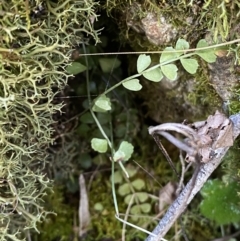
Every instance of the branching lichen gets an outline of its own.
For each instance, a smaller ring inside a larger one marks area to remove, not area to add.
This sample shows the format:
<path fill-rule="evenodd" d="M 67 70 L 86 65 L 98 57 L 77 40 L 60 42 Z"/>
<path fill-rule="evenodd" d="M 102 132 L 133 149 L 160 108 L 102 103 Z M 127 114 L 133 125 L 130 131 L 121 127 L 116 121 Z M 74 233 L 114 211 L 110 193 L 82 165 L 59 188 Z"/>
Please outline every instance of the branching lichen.
<path fill-rule="evenodd" d="M 37 229 L 37 223 L 43 220 L 48 213 L 44 208 L 42 200 L 51 182 L 43 172 L 47 156 L 47 148 L 53 141 L 53 122 L 52 115 L 62 109 L 62 104 L 53 105 L 52 101 L 59 89 L 64 87 L 69 76 L 64 69 L 69 63 L 69 58 L 72 47 L 84 41 L 84 34 L 90 35 L 98 41 L 97 31 L 93 29 L 90 18 L 95 17 L 94 8 L 96 4 L 91 1 L 80 1 L 64 0 L 56 1 L 47 0 L 42 3 L 38 1 L 21 1 L 12 0 L 8 1 L 0 1 L 0 131 L 0 205 L 1 209 L 0 220 L 1 224 L 0 235 L 0 240 L 19 240 L 24 236 L 23 229 Z M 53 93 L 53 86 L 57 91 Z"/>

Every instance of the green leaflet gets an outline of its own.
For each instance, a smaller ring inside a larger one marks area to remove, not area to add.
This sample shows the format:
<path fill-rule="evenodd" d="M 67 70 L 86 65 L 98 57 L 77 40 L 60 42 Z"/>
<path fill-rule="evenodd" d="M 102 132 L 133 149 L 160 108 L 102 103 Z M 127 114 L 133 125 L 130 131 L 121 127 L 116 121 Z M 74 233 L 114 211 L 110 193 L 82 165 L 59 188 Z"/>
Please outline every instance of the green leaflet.
<path fill-rule="evenodd" d="M 143 71 L 147 68 L 148 68 L 151 63 L 151 60 L 150 56 L 143 54 L 142 54 L 138 57 L 137 64 L 137 69 L 138 73 L 141 73 Z"/>
<path fill-rule="evenodd" d="M 73 62 L 65 68 L 67 69 L 66 70 L 69 74 L 76 75 L 80 73 L 85 71 L 87 68 L 87 67 L 78 62 Z"/>
<path fill-rule="evenodd" d="M 133 79 L 126 81 L 121 84 L 127 89 L 134 91 L 138 91 L 142 89 L 142 85 L 140 84 L 138 79 Z"/>
<path fill-rule="evenodd" d="M 149 80 L 154 82 L 158 82 L 162 80 L 163 76 L 162 72 L 160 68 L 155 68 L 157 69 L 154 69 L 150 71 L 144 72 L 143 75 L 145 78 Z"/>
<path fill-rule="evenodd" d="M 100 153 L 104 153 L 107 151 L 108 143 L 107 145 L 107 140 L 104 139 L 94 138 L 91 141 L 91 145 L 92 149 Z"/>
<path fill-rule="evenodd" d="M 216 59 L 215 50 L 211 48 L 212 49 L 200 50 L 196 50 L 196 54 L 198 55 L 207 62 L 210 63 L 212 63 L 216 61 Z M 206 40 L 201 39 L 203 40 L 198 41 L 197 48 L 207 47 L 208 45 L 206 41 Z"/>
<path fill-rule="evenodd" d="M 195 74 L 199 65 L 198 64 L 197 60 L 190 58 L 186 59 L 182 58 L 184 59 L 180 59 L 180 61 L 182 65 L 187 72 L 191 74 Z"/>
<path fill-rule="evenodd" d="M 161 66 L 161 69 L 164 75 L 170 80 L 176 80 L 177 78 L 177 73 L 178 69 L 176 65 L 174 64 L 169 64 Z"/>

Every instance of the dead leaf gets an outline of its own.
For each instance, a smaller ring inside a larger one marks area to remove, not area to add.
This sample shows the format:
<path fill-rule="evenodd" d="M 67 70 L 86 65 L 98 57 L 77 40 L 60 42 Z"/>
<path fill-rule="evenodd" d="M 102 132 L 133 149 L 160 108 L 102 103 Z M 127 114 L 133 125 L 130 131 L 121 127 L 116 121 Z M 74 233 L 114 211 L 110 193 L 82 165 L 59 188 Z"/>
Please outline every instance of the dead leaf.
<path fill-rule="evenodd" d="M 89 209 L 89 203 L 88 198 L 85 181 L 84 176 L 81 174 L 80 173 L 79 180 L 80 195 L 79 206 L 79 237 L 83 236 L 86 232 L 91 220 Z"/>
<path fill-rule="evenodd" d="M 175 193 L 177 188 L 177 184 L 172 182 L 168 182 L 159 192 L 159 212 L 161 212 L 165 206 L 170 204 L 174 201 L 175 197 Z"/>

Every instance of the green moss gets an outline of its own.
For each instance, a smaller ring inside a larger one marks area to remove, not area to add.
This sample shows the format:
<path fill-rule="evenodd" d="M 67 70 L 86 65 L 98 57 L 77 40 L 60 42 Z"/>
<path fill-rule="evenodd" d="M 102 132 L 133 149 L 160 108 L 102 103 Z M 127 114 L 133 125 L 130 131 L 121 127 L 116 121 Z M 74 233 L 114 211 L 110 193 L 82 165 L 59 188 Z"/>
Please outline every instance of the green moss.
<path fill-rule="evenodd" d="M 119 238 L 121 235 L 121 224 L 115 217 L 115 211 L 112 199 L 112 196 L 110 184 L 110 180 L 108 175 L 99 173 L 95 178 L 91 185 L 91 189 L 89 194 L 90 206 L 92 209 L 90 210 L 91 214 L 91 226 L 93 231 L 91 236 L 95 238 L 95 240 L 99 240 L 103 238 Z M 103 210 L 94 210 L 95 203 L 101 204 Z"/>
<path fill-rule="evenodd" d="M 215 108 L 221 108 L 221 99 L 209 82 L 209 75 L 207 71 L 206 70 L 207 68 L 205 63 L 202 63 L 203 67 L 199 69 L 198 70 L 195 77 L 194 86 L 194 90 L 189 93 L 188 94 L 187 98 L 190 102 L 192 105 L 196 106 L 200 106 L 200 105 L 204 107 L 204 113 L 202 113 L 202 116 L 197 116 L 196 120 L 200 118 L 206 117 L 209 113 L 213 112 Z"/>
<path fill-rule="evenodd" d="M 240 139 L 238 138 L 237 138 L 234 143 L 234 146 L 230 148 L 230 149 L 224 159 L 222 166 L 222 170 L 224 174 L 223 177 L 223 181 L 226 183 L 237 181 L 239 184 L 240 178 L 240 168 L 239 155 L 239 151 Z"/>
<path fill-rule="evenodd" d="M 197 209 L 192 210 L 189 207 L 185 214 L 184 213 L 182 219 L 183 223 L 183 227 L 189 240 L 199 241 L 206 240 L 211 240 L 221 235 L 218 230 L 218 229 L 213 221 L 210 221 L 206 219 L 201 215 L 199 214 L 199 210 Z M 177 223 L 180 225 L 180 222 Z"/>
<path fill-rule="evenodd" d="M 233 98 L 230 102 L 228 108 L 229 106 L 229 110 L 230 114 L 235 114 L 240 112 L 240 100 L 239 102 L 240 94 L 240 86 L 238 86 L 233 90 L 232 90 L 234 94 L 235 98 Z"/>
<path fill-rule="evenodd" d="M 122 234 L 123 223 L 115 218 L 115 210 L 112 198 L 112 193 L 110 180 L 109 176 L 103 173 L 99 173 L 95 176 L 95 180 L 92 182 L 89 196 L 91 211 L 91 232 L 87 235 L 89 240 L 94 240 L 90 237 L 94 237 L 96 241 L 105 238 L 120 239 Z M 129 195 L 139 192 L 153 193 L 159 189 L 159 183 L 153 181 L 144 170 L 138 169 L 135 175 L 128 180 L 124 176 L 121 170 L 119 170 L 122 176 L 121 181 L 115 185 L 117 196 L 118 207 L 120 214 L 120 216 L 123 220 L 129 206 L 125 202 L 125 198 Z M 153 229 L 157 222 L 151 222 L 151 218 L 154 214 L 153 212 L 156 201 L 155 201 L 148 197 L 147 204 L 152 206 L 150 213 L 143 213 L 139 212 L 133 215 L 135 206 L 139 202 L 134 199 L 129 209 L 128 222 L 132 223 L 138 226 L 143 227 L 148 230 Z M 165 165 L 160 165 L 159 161 L 157 170 L 153 165 L 149 165 L 150 160 L 144 159 L 145 164 L 144 168 L 150 172 L 153 172 L 154 167 L 154 175 L 159 175 L 156 173 L 161 173 L 162 181 L 166 179 L 166 175 L 163 175 L 164 172 L 163 167 L 171 177 L 172 172 L 170 171 L 166 162 L 162 162 Z M 126 228 L 126 240 L 134 240 L 138 237 L 141 241 L 145 238 L 146 234 L 138 230 L 127 225 Z M 129 185 L 131 191 L 124 194 L 121 190 L 124 185 Z M 136 167 L 133 163 L 130 165 L 125 164 L 125 167 L 136 171 Z M 143 185 L 141 190 L 137 190 L 139 182 L 141 179 Z M 143 160 L 139 156 L 135 158 L 142 164 Z M 136 218 L 140 215 L 141 218 Z M 102 207 L 99 209 L 96 207 Z"/>
<path fill-rule="evenodd" d="M 38 241 L 45 240 L 49 240 L 49 241 L 58 239 L 62 241 L 67 241 L 73 234 L 73 230 L 74 220 L 73 222 L 74 214 L 74 208 L 71 206 L 67 205 L 64 201 L 64 195 L 63 188 L 61 187 L 54 186 L 53 191 L 48 193 L 45 199 L 46 207 L 48 210 L 52 210 L 53 214 L 47 216 L 47 217 L 39 226 L 40 235 L 35 235 L 35 241 L 40 240 Z"/>

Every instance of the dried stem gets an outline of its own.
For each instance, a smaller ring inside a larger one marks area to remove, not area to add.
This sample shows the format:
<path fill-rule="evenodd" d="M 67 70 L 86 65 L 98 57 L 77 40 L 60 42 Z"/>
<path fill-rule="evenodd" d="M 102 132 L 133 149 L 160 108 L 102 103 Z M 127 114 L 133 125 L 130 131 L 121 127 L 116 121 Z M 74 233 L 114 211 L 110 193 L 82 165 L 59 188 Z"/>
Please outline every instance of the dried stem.
<path fill-rule="evenodd" d="M 177 198 L 172 204 L 164 216 L 160 221 L 157 226 L 152 232 L 155 235 L 149 235 L 145 241 L 160 241 L 165 235 L 174 223 L 178 218 L 184 211 L 194 197 L 200 190 L 214 170 L 218 167 L 229 148 L 228 146 L 224 148 L 220 148 L 215 151 L 215 155 L 212 160 L 206 163 L 201 164 L 198 169 L 196 169 L 192 177 L 188 183 Z M 233 134 L 235 140 L 240 133 L 240 114 L 236 114 L 229 118 L 233 123 Z"/>

